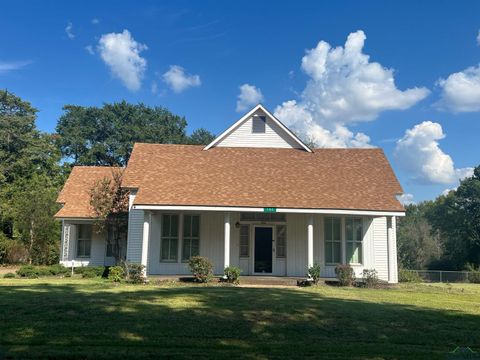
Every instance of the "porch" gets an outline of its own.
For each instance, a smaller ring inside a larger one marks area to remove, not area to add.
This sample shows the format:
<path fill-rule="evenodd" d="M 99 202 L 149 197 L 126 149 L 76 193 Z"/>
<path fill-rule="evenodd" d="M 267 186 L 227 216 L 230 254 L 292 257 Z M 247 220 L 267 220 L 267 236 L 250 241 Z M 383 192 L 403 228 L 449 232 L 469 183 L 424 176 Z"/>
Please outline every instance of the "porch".
<path fill-rule="evenodd" d="M 350 263 L 354 269 L 357 277 L 361 277 L 363 269 L 376 269 L 380 279 L 391 282 L 396 282 L 396 256 L 395 217 L 382 214 L 341 213 L 337 212 L 326 213 L 277 212 L 273 209 L 265 209 L 265 212 L 243 211 L 213 211 L 181 209 L 152 209 L 135 207 L 130 210 L 127 261 L 139 262 L 146 266 L 148 276 L 174 276 L 189 275 L 188 260 L 191 256 L 199 255 L 207 258 L 214 264 L 214 275 L 221 276 L 225 267 L 234 266 L 241 268 L 246 282 L 271 278 L 270 282 L 276 282 L 278 277 L 285 277 L 285 283 L 291 283 L 306 276 L 307 268 L 315 263 L 321 264 L 323 278 L 335 279 L 334 266 L 339 263 Z"/>

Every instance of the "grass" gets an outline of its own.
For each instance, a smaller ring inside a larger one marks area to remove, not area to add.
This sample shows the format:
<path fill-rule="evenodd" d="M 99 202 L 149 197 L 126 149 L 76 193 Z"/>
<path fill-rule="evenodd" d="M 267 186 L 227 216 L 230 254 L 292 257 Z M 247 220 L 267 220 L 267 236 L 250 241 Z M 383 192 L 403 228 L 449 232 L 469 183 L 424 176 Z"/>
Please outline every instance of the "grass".
<path fill-rule="evenodd" d="M 404 285 L 391 289 L 370 289 L 323 286 L 308 288 L 253 288 L 176 285 L 114 285 L 101 280 L 72 279 L 0 279 L 0 358 L 98 359 L 145 358 L 249 358 L 253 359 L 274 358 L 354 358 L 358 359 L 407 358 L 445 359 L 446 354 L 457 346 L 468 346 L 480 352 L 480 308 L 478 304 L 480 285 Z"/>

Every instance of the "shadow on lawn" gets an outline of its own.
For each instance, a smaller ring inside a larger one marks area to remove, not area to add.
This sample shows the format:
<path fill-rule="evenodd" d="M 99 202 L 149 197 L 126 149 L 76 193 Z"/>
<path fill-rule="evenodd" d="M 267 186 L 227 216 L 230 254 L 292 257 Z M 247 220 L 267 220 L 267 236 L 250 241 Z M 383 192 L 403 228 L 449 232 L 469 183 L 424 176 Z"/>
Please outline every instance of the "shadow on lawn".
<path fill-rule="evenodd" d="M 270 358 L 274 357 L 291 358 L 313 357 L 332 358 L 371 358 L 375 357 L 402 358 L 445 358 L 445 354 L 457 345 L 478 348 L 480 344 L 477 333 L 480 326 L 480 317 L 452 311 L 438 311 L 416 307 L 330 298 L 314 292 L 267 288 L 195 287 L 161 288 L 157 287 L 128 287 L 118 289 L 100 286 L 84 291 L 85 285 L 57 285 L 35 284 L 2 287 L 0 291 L 0 357 L 37 358 L 148 358 L 168 357 L 173 358 L 194 357 L 207 358 Z"/>

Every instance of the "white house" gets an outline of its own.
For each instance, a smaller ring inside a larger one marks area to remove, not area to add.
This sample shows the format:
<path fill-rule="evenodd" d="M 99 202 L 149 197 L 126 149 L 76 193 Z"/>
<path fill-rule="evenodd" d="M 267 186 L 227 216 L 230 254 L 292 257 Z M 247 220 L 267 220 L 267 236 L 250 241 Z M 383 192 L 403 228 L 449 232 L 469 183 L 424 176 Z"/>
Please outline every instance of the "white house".
<path fill-rule="evenodd" d="M 222 274 L 225 267 L 231 265 L 239 266 L 246 275 L 305 276 L 307 267 L 315 263 L 322 264 L 322 277 L 333 277 L 336 263 L 350 263 L 359 277 L 364 269 L 376 269 L 380 278 L 391 283 L 397 283 L 396 217 L 404 215 L 404 209 L 397 199 L 402 190 L 382 149 L 310 149 L 262 105 L 258 105 L 206 146 L 136 143 L 124 173 L 122 186 L 130 190 L 128 232 L 123 249 L 126 261 L 144 264 L 148 274 L 189 274 L 186 261 L 193 255 L 205 256 L 213 262 L 215 274 Z M 68 265 L 110 265 L 113 261 L 108 234 L 98 236 L 92 229 L 92 210 L 89 204 L 89 192 L 95 180 L 111 175 L 112 167 L 75 167 L 57 200 L 64 205 L 56 216 L 63 221 L 61 263 Z"/>

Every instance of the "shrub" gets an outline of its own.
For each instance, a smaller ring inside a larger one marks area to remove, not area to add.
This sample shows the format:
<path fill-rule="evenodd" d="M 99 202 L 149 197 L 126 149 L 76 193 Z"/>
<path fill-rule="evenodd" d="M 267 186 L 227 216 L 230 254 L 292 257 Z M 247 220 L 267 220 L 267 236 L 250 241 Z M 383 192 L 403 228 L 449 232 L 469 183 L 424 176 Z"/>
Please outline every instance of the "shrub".
<path fill-rule="evenodd" d="M 346 264 L 338 264 L 335 268 L 335 273 L 339 281 L 339 285 L 342 286 L 351 286 L 354 284 L 355 280 L 355 274 L 353 269 L 350 265 Z"/>
<path fill-rule="evenodd" d="M 224 269 L 224 273 L 226 281 L 230 283 L 237 284 L 239 284 L 239 278 L 242 271 L 240 268 L 233 266 L 229 266 Z"/>
<path fill-rule="evenodd" d="M 213 265 L 207 258 L 199 256 L 195 256 L 190 258 L 188 264 L 193 275 L 196 281 L 204 283 L 208 282 L 212 279 L 213 275 Z"/>
<path fill-rule="evenodd" d="M 474 270 L 469 273 L 468 278 L 469 282 L 472 283 L 480 284 L 480 270 Z"/>
<path fill-rule="evenodd" d="M 321 274 L 321 268 L 320 264 L 316 263 L 315 263 L 310 267 L 308 268 L 308 272 L 307 276 L 312 279 L 312 280 L 314 284 L 318 284 Z"/>
<path fill-rule="evenodd" d="M 85 266 L 83 267 L 78 267 L 74 268 L 74 272 L 77 274 L 81 274 L 83 278 L 103 277 L 107 277 L 105 275 L 108 271 L 106 267 L 102 266 Z M 88 273 L 87 276 L 83 274 Z"/>
<path fill-rule="evenodd" d="M 25 262 L 27 258 L 28 253 L 24 245 L 19 241 L 10 239 L 0 231 L 0 263 L 6 263 L 15 264 Z"/>
<path fill-rule="evenodd" d="M 418 283 L 423 281 L 423 279 L 419 276 L 417 272 L 411 271 L 404 269 L 400 269 L 399 272 L 399 282 L 405 282 Z"/>
<path fill-rule="evenodd" d="M 64 275 L 71 272 L 71 270 L 59 264 L 53 264 L 55 265 L 51 265 L 47 268 L 50 274 L 55 276 L 58 275 Z"/>
<path fill-rule="evenodd" d="M 16 276 L 15 274 L 10 272 L 11 273 L 5 273 L 3 277 L 4 278 L 15 278 Z"/>
<path fill-rule="evenodd" d="M 362 275 L 363 285 L 368 288 L 373 288 L 377 287 L 379 283 L 378 274 L 376 270 L 374 269 L 364 269 Z"/>
<path fill-rule="evenodd" d="M 145 266 L 140 264 L 131 263 L 127 265 L 127 272 L 128 276 L 127 277 L 130 282 L 136 284 L 146 283 L 145 270 Z"/>
<path fill-rule="evenodd" d="M 33 278 L 38 278 L 39 276 L 39 272 L 37 267 L 30 265 L 23 265 L 25 266 L 21 266 L 16 272 L 20 277 Z"/>
<path fill-rule="evenodd" d="M 108 279 L 114 282 L 120 282 L 123 280 L 124 276 L 124 269 L 120 266 L 114 266 L 109 268 Z"/>

